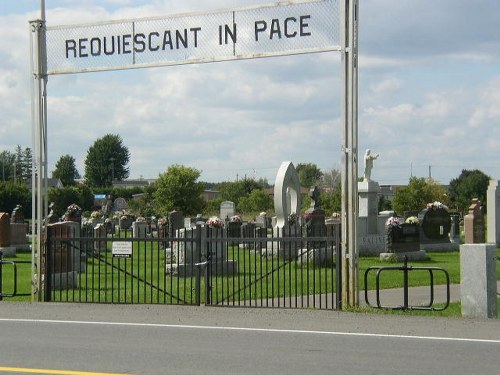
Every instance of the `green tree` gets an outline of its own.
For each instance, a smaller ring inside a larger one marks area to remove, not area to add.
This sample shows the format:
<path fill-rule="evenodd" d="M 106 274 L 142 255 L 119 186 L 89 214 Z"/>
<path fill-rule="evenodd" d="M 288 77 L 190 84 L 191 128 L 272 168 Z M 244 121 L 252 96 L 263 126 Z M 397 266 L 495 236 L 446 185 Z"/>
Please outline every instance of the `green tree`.
<path fill-rule="evenodd" d="M 399 214 L 401 214 L 405 211 L 416 210 L 421 210 L 425 208 L 427 204 L 436 201 L 446 204 L 448 204 L 448 198 L 446 190 L 434 180 L 425 178 L 411 177 L 407 186 L 397 189 L 392 204 L 393 209 Z"/>
<path fill-rule="evenodd" d="M 102 187 L 111 186 L 113 179 L 120 180 L 126 179 L 129 175 L 129 171 L 128 164 L 130 156 L 129 149 L 124 145 L 121 136 L 117 135 L 108 134 L 103 137 L 96 140 L 92 146 L 88 149 L 85 161 L 85 180 L 89 186 Z"/>
<path fill-rule="evenodd" d="M 20 145 L 17 145 L 15 149 L 14 172 L 15 179 L 21 181 L 27 181 L 31 178 L 33 157 L 31 148 L 27 147 L 23 150 Z"/>
<path fill-rule="evenodd" d="M 23 206 L 25 218 L 31 216 L 31 194 L 28 186 L 24 183 L 19 182 L 15 183 L 11 181 L 2 181 L 0 184 L 0 212 L 6 212 L 10 214 L 15 207 L 19 204 Z"/>
<path fill-rule="evenodd" d="M 14 180 L 14 166 L 16 158 L 16 155 L 8 151 L 2 151 L 0 154 L 0 166 L 1 180 L 4 181 Z"/>
<path fill-rule="evenodd" d="M 74 203 L 81 207 L 83 211 L 87 211 L 91 210 L 94 202 L 94 197 L 90 188 L 84 185 L 79 185 L 77 186 L 70 186 L 59 188 L 52 188 L 48 190 L 48 201 L 54 204 L 53 209 L 56 215 L 61 216 L 64 214 L 68 206 Z"/>
<path fill-rule="evenodd" d="M 238 206 L 240 199 L 247 196 L 254 190 L 263 188 L 262 182 L 257 181 L 250 179 L 246 178 L 235 182 L 222 182 L 216 185 L 219 192 L 219 197 L 224 201 L 230 201 L 234 202 L 236 206 Z"/>
<path fill-rule="evenodd" d="M 449 194 L 450 192 L 450 200 L 453 206 L 459 211 L 464 213 L 470 205 L 473 198 L 477 198 L 481 201 L 482 205 L 486 207 L 487 189 L 491 178 L 480 170 L 467 170 L 463 169 L 460 176 L 450 181 Z"/>
<path fill-rule="evenodd" d="M 161 215 L 165 215 L 174 210 L 182 211 L 186 215 L 193 215 L 202 212 L 205 203 L 201 195 L 204 189 L 204 184 L 197 181 L 201 172 L 193 168 L 175 164 L 169 167 L 166 173 L 160 174 L 158 179 L 155 183 L 156 189 L 153 194 L 157 209 Z"/>
<path fill-rule="evenodd" d="M 323 174 L 316 164 L 310 163 L 299 163 L 296 168 L 297 173 L 299 177 L 299 179 L 301 186 L 309 188 L 317 184 L 321 179 Z"/>
<path fill-rule="evenodd" d="M 75 160 L 72 156 L 68 155 L 64 155 L 60 157 L 55 166 L 55 170 L 51 173 L 53 178 L 59 178 L 64 186 L 72 186 L 76 184 L 75 180 L 80 178 L 77 168 L 76 170 Z"/>
<path fill-rule="evenodd" d="M 265 190 L 261 189 L 254 189 L 251 193 L 244 197 L 240 198 L 239 202 L 237 206 L 239 211 L 243 213 L 256 213 L 269 210 L 273 208 L 273 199 Z"/>

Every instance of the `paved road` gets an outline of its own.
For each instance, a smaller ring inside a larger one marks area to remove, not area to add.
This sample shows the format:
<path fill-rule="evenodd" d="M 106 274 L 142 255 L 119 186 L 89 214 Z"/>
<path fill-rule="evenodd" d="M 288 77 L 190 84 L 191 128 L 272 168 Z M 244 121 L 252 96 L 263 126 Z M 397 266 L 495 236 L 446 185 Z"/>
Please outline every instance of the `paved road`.
<path fill-rule="evenodd" d="M 331 373 L 368 374 L 497 374 L 500 368 L 500 322 L 496 320 L 479 320 L 357 314 L 328 311 L 130 305 L 52 304 L 4 303 L 0 303 L 0 375 L 9 373 L 18 374 L 21 368 L 60 370 L 39 373 L 77 374 L 109 372 L 123 374 L 313 374 Z"/>

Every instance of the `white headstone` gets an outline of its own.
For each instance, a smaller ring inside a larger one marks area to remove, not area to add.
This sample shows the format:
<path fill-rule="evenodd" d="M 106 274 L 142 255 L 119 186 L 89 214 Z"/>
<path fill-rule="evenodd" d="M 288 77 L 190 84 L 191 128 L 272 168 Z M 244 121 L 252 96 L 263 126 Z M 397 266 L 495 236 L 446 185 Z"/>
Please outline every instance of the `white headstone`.
<path fill-rule="evenodd" d="M 282 228 L 287 224 L 288 216 L 293 213 L 299 215 L 300 215 L 301 202 L 300 185 L 299 177 L 293 164 L 291 161 L 284 161 L 281 165 L 278 171 L 274 188 L 274 206 L 277 219 L 276 222 L 276 227 Z"/>
<path fill-rule="evenodd" d="M 220 216 L 219 216 L 223 221 L 227 218 L 230 218 L 235 215 L 235 203 L 231 201 L 223 201 L 225 202 L 221 202 L 220 207 Z"/>
<path fill-rule="evenodd" d="M 500 190 L 499 181 L 495 180 L 490 180 L 487 192 L 487 243 L 491 243 L 500 244 Z"/>

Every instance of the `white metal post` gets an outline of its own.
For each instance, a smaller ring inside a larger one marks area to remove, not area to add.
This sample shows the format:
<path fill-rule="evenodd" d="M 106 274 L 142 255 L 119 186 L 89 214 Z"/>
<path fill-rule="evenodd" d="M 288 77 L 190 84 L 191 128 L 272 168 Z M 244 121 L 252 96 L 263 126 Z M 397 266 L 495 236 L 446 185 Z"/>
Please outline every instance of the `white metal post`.
<path fill-rule="evenodd" d="M 43 237 L 43 222 L 47 214 L 47 99 L 46 91 L 47 79 L 46 44 L 45 21 L 42 20 L 30 21 L 32 61 L 31 65 L 32 83 L 32 132 L 33 150 L 32 179 L 32 280 L 32 300 L 40 302 L 43 298 L 42 287 L 42 257 L 43 249 L 42 245 Z"/>
<path fill-rule="evenodd" d="M 357 184 L 358 176 L 357 163 L 358 141 L 358 102 L 357 98 L 358 94 L 357 62 L 358 56 L 358 0 L 344 0 L 341 4 L 340 14 L 341 18 L 341 44 L 342 107 L 342 217 L 342 302 L 343 308 L 359 305 L 359 280 L 357 240 L 358 194 Z"/>

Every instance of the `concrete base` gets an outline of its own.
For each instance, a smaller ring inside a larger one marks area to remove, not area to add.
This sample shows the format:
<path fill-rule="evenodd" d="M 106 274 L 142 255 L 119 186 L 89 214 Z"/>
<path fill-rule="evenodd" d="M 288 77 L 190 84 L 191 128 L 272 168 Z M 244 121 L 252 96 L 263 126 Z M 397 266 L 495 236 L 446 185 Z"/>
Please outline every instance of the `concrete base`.
<path fill-rule="evenodd" d="M 420 249 L 432 252 L 451 252 L 458 251 L 460 247 L 459 243 L 437 243 L 435 244 L 422 244 L 420 245 Z"/>
<path fill-rule="evenodd" d="M 0 247 L 0 251 L 2 252 L 2 256 L 5 257 L 15 257 L 16 255 L 16 246 L 6 246 L 4 247 Z"/>
<path fill-rule="evenodd" d="M 52 290 L 66 290 L 71 289 L 78 288 L 78 274 L 75 270 L 70 272 L 52 274 L 51 283 L 52 281 Z"/>
<path fill-rule="evenodd" d="M 329 248 L 322 247 L 324 248 L 306 249 L 300 249 L 298 257 L 297 262 L 301 267 L 306 266 L 309 264 L 313 264 L 316 266 L 331 266 L 334 262 L 334 258 L 336 251 L 335 247 L 327 247 Z"/>
<path fill-rule="evenodd" d="M 231 260 L 226 261 L 212 262 L 211 267 L 211 272 L 212 276 L 225 276 L 229 275 L 238 274 L 238 266 L 237 261 Z M 198 268 L 192 264 L 166 264 L 166 271 L 167 275 L 177 276 L 182 277 L 192 277 L 197 275 Z M 204 272 L 201 268 L 202 275 L 203 277 Z"/>
<path fill-rule="evenodd" d="M 394 261 L 403 262 L 405 258 L 405 256 L 408 261 L 417 261 L 428 260 L 429 258 L 424 250 L 419 250 L 421 251 L 404 252 L 392 253 L 381 253 L 380 256 L 380 260 L 387 261 Z"/>
<path fill-rule="evenodd" d="M 464 317 L 479 318 L 496 318 L 498 309 L 497 302 L 497 289 L 496 270 L 497 264 L 495 244 L 465 244 L 460 246 L 461 284 L 461 304 L 462 314 Z"/>

